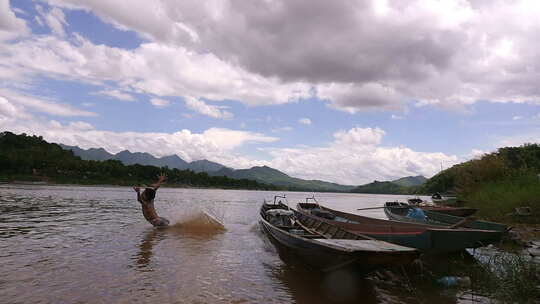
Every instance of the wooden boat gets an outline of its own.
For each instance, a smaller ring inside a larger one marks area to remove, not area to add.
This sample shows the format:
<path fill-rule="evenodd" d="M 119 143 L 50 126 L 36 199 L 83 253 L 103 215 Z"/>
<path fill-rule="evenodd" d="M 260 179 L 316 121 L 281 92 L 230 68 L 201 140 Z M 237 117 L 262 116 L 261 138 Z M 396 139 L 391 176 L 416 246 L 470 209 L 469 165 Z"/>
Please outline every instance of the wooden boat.
<path fill-rule="evenodd" d="M 414 198 L 412 199 L 408 199 L 408 204 L 421 209 L 425 211 L 429 211 L 442 213 L 450 215 L 464 217 L 469 216 L 475 213 L 478 209 L 473 208 L 461 207 L 440 206 L 436 205 L 430 205 L 425 202 L 419 198 Z"/>
<path fill-rule="evenodd" d="M 439 205 L 456 205 L 460 202 L 456 196 L 452 194 L 441 195 L 441 194 L 437 192 L 432 195 L 432 202 Z"/>
<path fill-rule="evenodd" d="M 415 249 L 377 240 L 347 231 L 336 226 L 320 221 L 316 228 L 311 229 L 304 226 L 301 222 L 297 220 L 292 210 L 280 202 L 276 203 L 274 197 L 274 203 L 263 203 L 260 212 L 260 224 L 262 229 L 279 251 L 281 257 L 286 260 L 286 256 L 293 255 L 307 265 L 325 272 L 347 267 L 353 267 L 363 272 L 367 272 L 381 268 L 404 265 L 410 263 L 419 256 L 419 252 Z"/>
<path fill-rule="evenodd" d="M 397 202 L 386 202 L 385 205 L 384 211 L 389 220 L 393 220 L 433 226 L 446 227 L 458 224 L 462 222 L 461 227 L 475 229 L 488 230 L 502 232 L 502 233 L 506 232 L 510 229 L 505 225 L 497 223 L 485 221 L 473 220 L 467 222 L 464 217 L 455 216 L 424 210 L 425 218 L 418 218 L 407 216 L 410 210 L 415 208 L 405 203 Z"/>
<path fill-rule="evenodd" d="M 372 218 L 343 212 L 335 210 L 313 203 L 299 203 L 297 206 L 297 212 L 310 217 L 315 217 L 322 221 L 336 225 L 348 231 L 355 233 L 359 233 L 377 239 L 401 245 L 418 249 L 424 253 L 429 254 L 435 254 L 455 252 L 461 251 L 467 248 L 476 248 L 499 242 L 503 233 L 491 231 L 472 229 L 451 229 L 447 227 L 422 225 L 418 224 Z M 305 226 L 310 227 L 315 224 L 310 220 L 298 214 L 297 216 Z"/>

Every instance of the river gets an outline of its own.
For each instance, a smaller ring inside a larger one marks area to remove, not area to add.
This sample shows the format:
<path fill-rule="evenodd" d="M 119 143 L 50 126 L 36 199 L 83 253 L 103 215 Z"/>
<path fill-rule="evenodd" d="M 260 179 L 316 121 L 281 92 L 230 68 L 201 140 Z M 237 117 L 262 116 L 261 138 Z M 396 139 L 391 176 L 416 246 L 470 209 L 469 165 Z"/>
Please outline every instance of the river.
<path fill-rule="evenodd" d="M 167 218 L 177 226 L 161 230 L 155 229 L 144 220 L 133 189 L 125 187 L 103 187 L 24 185 L 0 185 L 0 303 L 262 303 L 331 303 L 335 302 L 370 303 L 469 303 L 467 296 L 458 289 L 413 287 L 410 282 L 390 284 L 348 273 L 321 275 L 296 265 L 288 265 L 280 260 L 274 247 L 261 232 L 258 223 L 258 209 L 263 199 L 270 199 L 277 194 L 286 194 L 291 207 L 312 193 L 162 188 L 157 192 L 156 207 L 159 215 Z M 361 213 L 355 209 L 380 206 L 386 201 L 406 198 L 406 196 L 320 193 L 315 195 L 320 202 L 337 209 L 385 219 L 382 209 L 367 210 Z M 209 212 L 222 220 L 226 231 L 182 224 L 197 218 L 202 210 Z"/>

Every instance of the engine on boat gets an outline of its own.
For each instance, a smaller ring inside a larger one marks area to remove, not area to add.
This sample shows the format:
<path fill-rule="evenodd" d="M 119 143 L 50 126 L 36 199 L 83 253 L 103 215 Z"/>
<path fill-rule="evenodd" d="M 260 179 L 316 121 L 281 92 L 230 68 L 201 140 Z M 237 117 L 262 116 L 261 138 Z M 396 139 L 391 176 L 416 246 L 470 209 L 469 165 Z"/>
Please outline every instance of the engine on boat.
<path fill-rule="evenodd" d="M 267 219 L 269 223 L 276 226 L 287 227 L 293 227 L 294 225 L 294 220 L 293 222 L 294 215 L 293 211 L 289 210 L 279 209 L 272 209 L 266 211 Z"/>

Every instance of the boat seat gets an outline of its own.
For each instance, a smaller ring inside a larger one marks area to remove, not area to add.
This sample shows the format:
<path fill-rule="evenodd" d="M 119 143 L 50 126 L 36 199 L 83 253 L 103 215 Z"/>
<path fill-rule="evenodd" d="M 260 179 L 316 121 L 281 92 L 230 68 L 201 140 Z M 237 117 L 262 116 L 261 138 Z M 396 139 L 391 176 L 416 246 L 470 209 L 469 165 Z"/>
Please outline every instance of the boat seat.
<path fill-rule="evenodd" d="M 266 211 L 266 214 L 272 216 L 290 216 L 294 215 L 293 211 L 289 210 L 279 209 L 271 209 Z"/>

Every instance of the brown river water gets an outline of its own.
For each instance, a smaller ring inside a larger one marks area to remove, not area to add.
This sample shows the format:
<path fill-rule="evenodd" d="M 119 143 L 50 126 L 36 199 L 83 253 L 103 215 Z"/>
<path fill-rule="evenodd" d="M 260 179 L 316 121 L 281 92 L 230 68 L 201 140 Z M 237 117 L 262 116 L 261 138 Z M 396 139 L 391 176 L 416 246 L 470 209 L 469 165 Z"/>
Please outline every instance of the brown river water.
<path fill-rule="evenodd" d="M 291 207 L 313 193 L 161 188 L 157 193 L 156 206 L 159 215 L 167 218 L 176 226 L 165 229 L 155 229 L 144 220 L 133 189 L 125 187 L 101 187 L 14 185 L 0 185 L 0 303 L 369 303 L 478 303 L 479 299 L 458 288 L 437 287 L 433 284 L 415 284 L 416 278 L 406 278 L 397 283 L 388 284 L 383 280 L 345 272 L 323 275 L 304 268 L 300 265 L 284 263 L 258 226 L 258 210 L 264 198 L 271 199 L 277 194 L 286 194 Z M 359 211 L 355 209 L 380 206 L 386 201 L 406 198 L 406 196 L 321 193 L 316 195 L 318 201 L 336 209 L 384 219 L 382 209 Z M 223 221 L 225 231 L 198 221 L 202 211 L 208 212 Z M 443 272 L 455 266 L 456 260 L 444 261 L 440 263 Z"/>

